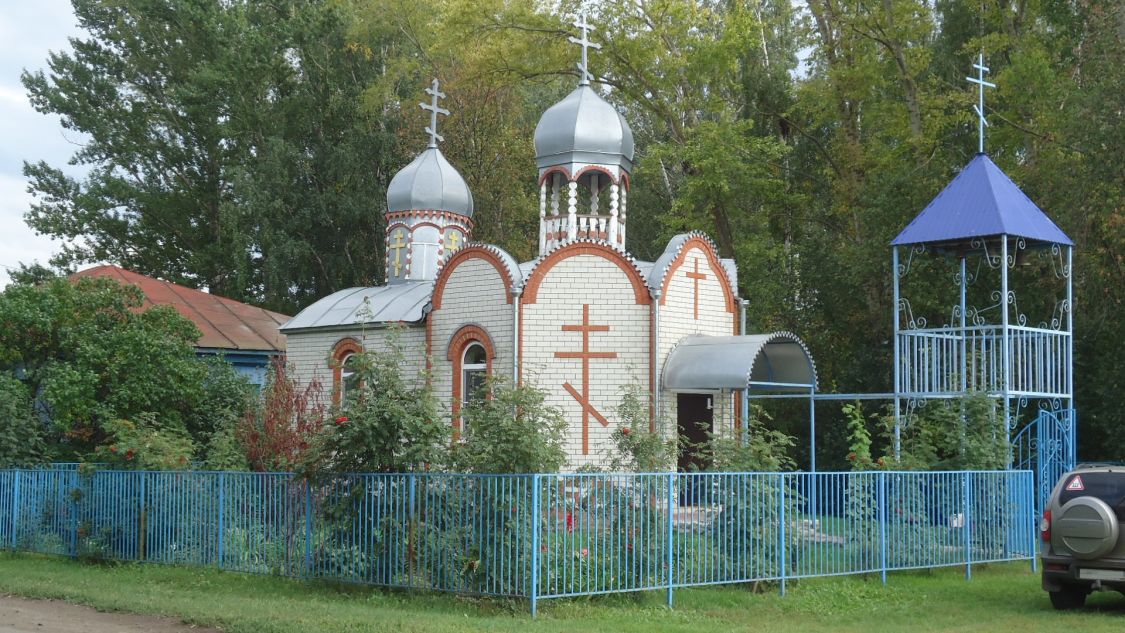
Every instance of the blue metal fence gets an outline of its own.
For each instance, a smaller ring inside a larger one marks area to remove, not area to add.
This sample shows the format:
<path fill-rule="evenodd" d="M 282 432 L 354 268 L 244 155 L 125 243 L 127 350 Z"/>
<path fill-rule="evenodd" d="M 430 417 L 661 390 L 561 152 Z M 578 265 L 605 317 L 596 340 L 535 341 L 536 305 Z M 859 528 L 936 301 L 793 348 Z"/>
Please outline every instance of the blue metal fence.
<path fill-rule="evenodd" d="M 335 580 L 467 594 L 529 598 L 533 614 L 540 599 L 644 590 L 666 590 L 670 605 L 674 588 L 768 580 L 779 581 L 783 592 L 789 579 L 867 573 L 945 566 L 962 566 L 995 561 L 1034 560 L 1036 549 L 1034 483 L 1031 471 L 812 473 L 590 474 L 536 475 L 370 474 L 336 476 L 309 483 L 286 473 L 97 471 L 91 474 L 68 470 L 0 470 L 0 547 L 53 554 L 217 567 L 227 570 Z"/>

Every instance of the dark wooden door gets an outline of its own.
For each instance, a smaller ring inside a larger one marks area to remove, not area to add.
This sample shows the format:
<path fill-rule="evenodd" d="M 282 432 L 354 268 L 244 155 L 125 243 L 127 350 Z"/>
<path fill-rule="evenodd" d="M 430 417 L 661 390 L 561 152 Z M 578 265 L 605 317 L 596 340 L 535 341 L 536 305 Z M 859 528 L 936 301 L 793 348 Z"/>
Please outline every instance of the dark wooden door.
<path fill-rule="evenodd" d="M 678 462 L 678 471 L 686 472 L 706 469 L 710 464 L 710 456 L 706 446 L 710 435 L 713 431 L 713 396 L 708 394 L 677 393 L 677 414 L 680 443 Z"/>

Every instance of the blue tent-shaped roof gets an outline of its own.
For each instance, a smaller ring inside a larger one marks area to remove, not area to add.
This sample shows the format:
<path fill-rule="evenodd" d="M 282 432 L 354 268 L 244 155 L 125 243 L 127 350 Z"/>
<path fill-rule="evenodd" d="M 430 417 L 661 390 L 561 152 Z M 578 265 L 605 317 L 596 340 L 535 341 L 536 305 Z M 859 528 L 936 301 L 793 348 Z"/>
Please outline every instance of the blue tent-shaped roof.
<path fill-rule="evenodd" d="M 1073 245 L 1071 239 L 997 166 L 984 154 L 978 154 L 928 206 L 892 241 L 892 245 L 961 241 L 979 237 L 995 236 L 1003 234 L 1046 242 Z"/>

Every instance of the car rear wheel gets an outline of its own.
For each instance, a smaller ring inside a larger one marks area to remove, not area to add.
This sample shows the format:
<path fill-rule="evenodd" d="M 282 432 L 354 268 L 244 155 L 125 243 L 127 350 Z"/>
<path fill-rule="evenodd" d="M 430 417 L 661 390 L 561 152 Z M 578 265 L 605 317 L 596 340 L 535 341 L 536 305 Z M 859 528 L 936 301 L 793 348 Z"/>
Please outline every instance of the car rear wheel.
<path fill-rule="evenodd" d="M 1054 591 L 1049 593 L 1051 604 L 1057 610 L 1067 610 L 1081 608 L 1085 604 L 1088 593 L 1086 588 L 1072 585 L 1064 585 L 1058 591 Z"/>

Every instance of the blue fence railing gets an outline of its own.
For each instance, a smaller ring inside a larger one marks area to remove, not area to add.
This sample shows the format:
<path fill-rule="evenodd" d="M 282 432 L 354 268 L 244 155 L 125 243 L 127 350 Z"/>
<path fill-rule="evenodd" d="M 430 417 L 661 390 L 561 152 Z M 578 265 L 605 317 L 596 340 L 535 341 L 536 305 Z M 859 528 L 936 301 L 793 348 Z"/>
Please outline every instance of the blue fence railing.
<path fill-rule="evenodd" d="M 288 474 L 164 471 L 0 470 L 0 547 L 53 554 L 217 567 L 226 570 L 334 580 L 457 593 L 528 598 L 534 614 L 539 599 L 619 592 L 666 590 L 670 604 L 674 588 L 768 580 L 780 581 L 819 576 L 886 572 L 894 570 L 962 565 L 999 561 L 1036 559 L 1034 482 L 1030 471 L 499 475 L 419 474 L 357 474 L 308 482 Z"/>

